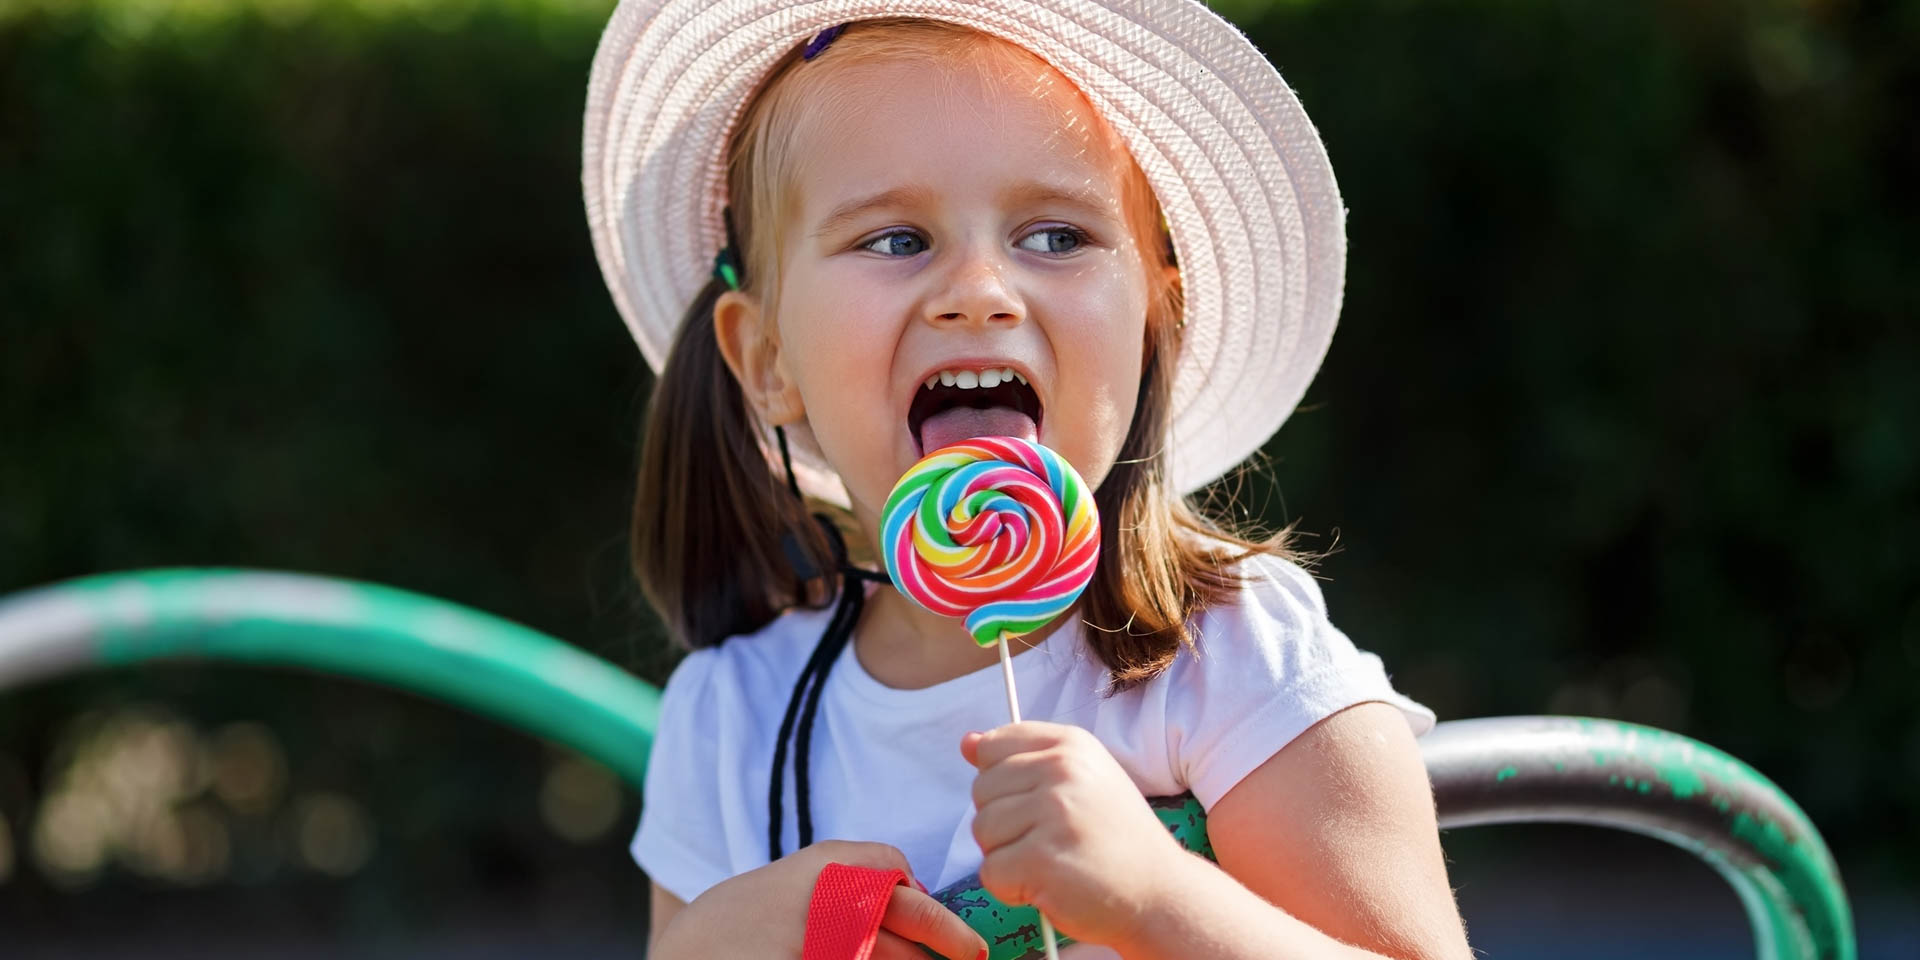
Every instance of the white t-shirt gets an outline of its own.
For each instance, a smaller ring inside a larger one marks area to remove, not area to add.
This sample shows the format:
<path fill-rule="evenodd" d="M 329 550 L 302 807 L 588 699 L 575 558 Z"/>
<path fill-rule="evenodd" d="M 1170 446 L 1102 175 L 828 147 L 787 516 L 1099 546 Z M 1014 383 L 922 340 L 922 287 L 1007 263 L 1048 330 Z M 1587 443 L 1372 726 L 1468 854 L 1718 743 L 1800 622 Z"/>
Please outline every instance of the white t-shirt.
<path fill-rule="evenodd" d="M 1075 621 L 1013 658 L 1024 719 L 1079 725 L 1096 735 L 1148 797 L 1192 792 L 1208 810 L 1247 774 L 1317 721 L 1358 702 L 1383 701 L 1399 706 L 1416 736 L 1434 726 L 1433 712 L 1394 691 L 1378 657 L 1360 650 L 1328 620 L 1320 588 L 1304 570 L 1278 558 L 1258 557 L 1242 568 L 1249 580 L 1234 602 L 1219 604 L 1196 619 L 1196 651 L 1182 651 L 1161 677 L 1108 697 L 1106 668 L 1084 643 L 1085 626 Z M 775 738 L 795 682 L 829 621 L 831 611 L 791 610 L 760 630 L 690 654 L 673 673 L 665 690 L 632 855 L 655 883 L 685 902 L 717 883 L 768 863 L 768 789 Z M 1008 721 L 1001 669 L 996 665 L 920 690 L 884 687 L 863 668 L 849 642 L 822 688 L 811 748 L 811 807 L 815 838 L 885 842 L 903 850 L 917 879 L 934 891 L 976 872 L 983 858 L 971 834 L 973 769 L 961 756 L 958 743 L 966 731 L 991 729 Z M 783 851 L 796 848 L 791 747 L 783 812 Z"/>

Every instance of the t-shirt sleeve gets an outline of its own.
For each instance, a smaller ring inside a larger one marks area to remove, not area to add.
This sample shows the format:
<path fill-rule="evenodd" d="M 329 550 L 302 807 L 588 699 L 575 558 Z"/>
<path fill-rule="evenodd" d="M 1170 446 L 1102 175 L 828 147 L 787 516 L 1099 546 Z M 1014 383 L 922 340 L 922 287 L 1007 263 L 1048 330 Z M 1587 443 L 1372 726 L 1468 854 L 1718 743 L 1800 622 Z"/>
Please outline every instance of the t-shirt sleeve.
<path fill-rule="evenodd" d="M 632 856 L 653 882 L 686 903 L 731 875 L 718 807 L 717 742 L 715 731 L 716 698 L 711 686 L 719 651 L 710 649 L 693 652 L 676 667 L 663 692 L 658 725 L 645 776 L 640 823 L 630 848 Z"/>
<path fill-rule="evenodd" d="M 1241 571 L 1247 581 L 1234 604 L 1223 604 L 1200 617 L 1193 655 L 1183 652 L 1169 671 L 1169 692 L 1166 706 L 1169 759 L 1178 775 L 1206 808 L 1210 808 L 1246 776 L 1311 726 L 1346 707 L 1373 700 L 1398 706 L 1415 735 L 1425 734 L 1435 724 L 1434 712 L 1394 690 L 1379 656 L 1361 650 L 1329 621 L 1320 588 L 1305 570 L 1280 558 L 1260 557 L 1247 561 Z"/>

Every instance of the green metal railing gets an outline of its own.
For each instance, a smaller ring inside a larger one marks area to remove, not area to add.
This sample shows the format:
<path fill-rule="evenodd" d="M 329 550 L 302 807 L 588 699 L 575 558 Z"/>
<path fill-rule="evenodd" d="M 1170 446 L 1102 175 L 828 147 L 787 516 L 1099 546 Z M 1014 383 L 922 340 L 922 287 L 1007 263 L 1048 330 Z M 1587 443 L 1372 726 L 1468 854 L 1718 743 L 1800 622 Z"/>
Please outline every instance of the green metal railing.
<path fill-rule="evenodd" d="M 386 684 L 467 709 L 570 747 L 607 766 L 639 790 L 658 713 L 658 692 L 615 666 L 545 634 L 444 601 L 383 586 L 306 575 L 229 570 L 157 570 L 87 577 L 0 599 L 0 691 L 67 673 L 156 661 L 202 659 L 308 669 Z M 1812 822 L 1779 788 L 1741 761 L 1688 737 L 1634 724 L 1570 717 L 1512 717 L 1444 722 L 1421 740 L 1443 827 L 1534 821 L 1574 822 L 1629 830 L 1668 841 L 1704 859 L 1734 886 L 1747 910 L 1761 960 L 1854 960 L 1855 946 L 1850 909 L 1835 864 Z"/>
<path fill-rule="evenodd" d="M 1853 960 L 1855 948 L 1850 908 L 1833 859 L 1813 823 L 1781 789 L 1742 761 L 1692 738 L 1643 725 L 1578 717 L 1530 716 L 1443 722 L 1420 741 L 1432 782 L 1442 828 L 1522 822 L 1563 822 L 1623 829 L 1667 841 L 1700 857 L 1731 884 L 1745 905 L 1760 958 L 1827 958 Z"/>
<path fill-rule="evenodd" d="M 658 691 L 610 663 L 529 628 L 439 599 L 378 585 L 298 574 L 246 571 L 173 569 L 92 576 L 22 593 L 0 602 L 0 690 L 68 672 L 169 660 L 197 659 L 310 669 L 389 685 L 460 707 L 569 746 L 604 764 L 639 789 L 658 716 Z"/>

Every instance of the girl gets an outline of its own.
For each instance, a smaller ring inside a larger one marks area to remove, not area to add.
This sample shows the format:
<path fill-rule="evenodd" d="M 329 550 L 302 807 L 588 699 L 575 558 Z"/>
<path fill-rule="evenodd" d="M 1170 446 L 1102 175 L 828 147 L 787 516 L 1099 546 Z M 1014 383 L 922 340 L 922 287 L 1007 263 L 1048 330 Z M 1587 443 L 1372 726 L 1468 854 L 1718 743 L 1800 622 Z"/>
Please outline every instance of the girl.
<path fill-rule="evenodd" d="M 1320 591 L 1276 540 L 1246 540 L 1204 518 L 1182 497 L 1254 451 L 1299 399 L 1330 338 L 1344 265 L 1343 212 L 1317 136 L 1282 81 L 1238 33 L 1191 0 L 817 2 L 626 0 L 612 18 L 593 69 L 583 179 L 597 254 L 621 312 L 659 375 L 642 454 L 632 543 L 638 580 L 688 654 L 665 689 L 634 855 L 652 879 L 653 957 L 796 957 L 813 880 L 827 861 L 903 868 L 915 883 L 892 894 L 877 956 L 1038 957 L 1032 907 L 1052 918 L 1073 957 L 1468 957 L 1447 884 L 1428 785 L 1413 737 L 1434 722 L 1327 620 Z M 1028 723 L 1007 725 L 996 651 L 974 646 L 959 623 L 924 612 L 856 559 L 875 549 L 880 507 L 895 480 L 926 451 L 978 435 L 1022 435 L 1058 450 L 1095 489 L 1103 524 L 1100 569 L 1074 612 L 1022 640 L 1013 663 Z M 844 508 L 816 523 L 802 495 Z"/>

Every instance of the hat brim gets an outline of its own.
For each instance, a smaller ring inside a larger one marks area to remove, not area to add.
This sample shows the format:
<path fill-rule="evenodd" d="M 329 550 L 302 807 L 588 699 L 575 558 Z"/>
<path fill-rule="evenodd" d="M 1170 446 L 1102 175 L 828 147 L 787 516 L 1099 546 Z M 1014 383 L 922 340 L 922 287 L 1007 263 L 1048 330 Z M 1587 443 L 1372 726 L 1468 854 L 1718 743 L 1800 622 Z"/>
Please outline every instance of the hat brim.
<path fill-rule="evenodd" d="M 727 143 L 749 98 L 781 57 L 826 27 L 867 18 L 918 17 L 962 24 L 1019 44 L 1054 65 L 1106 117 L 1139 164 L 1163 208 L 1182 274 L 1185 329 L 1172 389 L 1172 434 L 1167 454 L 1171 481 L 1185 493 L 1205 485 L 1255 452 L 1297 406 L 1328 348 L 1340 308 L 1345 270 L 1345 209 L 1317 130 L 1277 71 L 1237 29 L 1193 0 L 1076 0 L 1072 2 L 907 0 L 776 3 L 759 0 L 624 0 L 612 15 L 593 63 L 585 115 L 582 180 L 593 245 L 614 301 L 649 364 L 660 370 L 685 308 L 708 281 L 711 258 L 723 243 Z M 803 448 L 799 456 L 818 469 L 817 453 Z"/>

